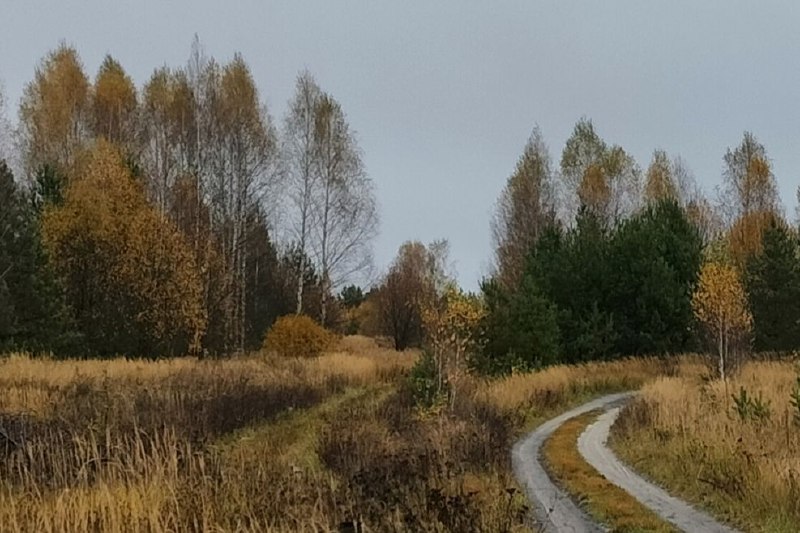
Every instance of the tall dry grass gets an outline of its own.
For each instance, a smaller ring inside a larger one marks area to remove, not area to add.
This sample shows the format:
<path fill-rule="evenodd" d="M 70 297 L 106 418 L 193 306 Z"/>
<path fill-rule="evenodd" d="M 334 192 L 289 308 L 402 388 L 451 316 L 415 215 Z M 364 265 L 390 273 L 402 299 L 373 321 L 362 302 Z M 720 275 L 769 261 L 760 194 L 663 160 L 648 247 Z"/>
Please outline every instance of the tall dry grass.
<path fill-rule="evenodd" d="M 366 531 L 527 531 L 526 502 L 513 481 L 509 451 L 514 440 L 529 425 L 593 394 L 635 387 L 659 374 L 679 375 L 690 361 L 635 360 L 562 367 L 490 381 L 474 378 L 465 381 L 454 410 L 426 411 L 417 408 L 405 378 L 417 355 L 384 349 L 366 338 L 344 338 L 336 350 L 314 359 L 288 359 L 266 356 L 217 361 L 186 359 L 155 361 L 56 361 L 16 355 L 0 360 L 0 490 L 0 531 L 31 531 L 337 531 L 346 523 L 360 523 Z"/>
<path fill-rule="evenodd" d="M 591 362 L 578 365 L 560 365 L 550 367 L 538 372 L 516 374 L 502 379 L 490 382 L 478 392 L 480 399 L 504 411 L 528 412 L 535 415 L 540 412 L 560 408 L 584 399 L 588 396 L 617 391 L 637 389 L 647 382 L 661 376 L 671 376 L 697 373 L 699 368 L 704 368 L 702 360 L 696 356 L 687 355 L 679 357 L 659 358 L 631 358 L 612 361 Z"/>
<path fill-rule="evenodd" d="M 800 429 L 794 420 L 798 408 L 790 404 L 790 394 L 796 383 L 796 369 L 791 362 L 761 362 L 746 364 L 736 376 L 727 382 L 707 379 L 702 371 L 690 376 L 661 378 L 643 388 L 638 399 L 624 411 L 614 429 L 613 445 L 621 455 L 636 467 L 679 494 L 710 509 L 748 531 L 800 531 Z M 741 417 L 732 396 L 740 394 L 741 389 L 769 406 L 769 415 Z"/>
<path fill-rule="evenodd" d="M 302 479 L 285 464 L 266 455 L 257 463 L 241 460 L 242 455 L 221 452 L 217 443 L 245 428 L 267 424 L 301 408 L 312 409 L 350 390 L 372 386 L 387 386 L 413 364 L 416 354 L 388 352 L 362 344 L 357 352 L 334 352 L 309 361 L 262 356 L 206 362 L 190 358 L 159 361 L 59 361 L 14 355 L 0 359 L 0 531 L 251 531 L 324 530 L 336 527 L 335 479 L 321 471 L 304 473 Z"/>

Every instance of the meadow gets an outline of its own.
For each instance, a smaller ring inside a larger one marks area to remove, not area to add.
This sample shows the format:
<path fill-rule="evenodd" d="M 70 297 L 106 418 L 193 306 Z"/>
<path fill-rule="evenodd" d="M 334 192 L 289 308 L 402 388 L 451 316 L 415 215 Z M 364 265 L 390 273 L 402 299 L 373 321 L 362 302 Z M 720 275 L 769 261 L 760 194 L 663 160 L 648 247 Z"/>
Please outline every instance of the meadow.
<path fill-rule="evenodd" d="M 657 376 L 672 373 L 666 359 L 636 359 L 560 367 L 494 380 L 468 378 L 456 406 L 418 407 L 409 388 L 408 373 L 418 354 L 384 349 L 364 337 L 346 337 L 335 350 L 313 359 L 280 358 L 266 354 L 221 360 L 176 359 L 160 360 L 50 360 L 18 354 L 0 359 L 0 522 L 4 531 L 351 531 L 530 531 L 528 507 L 511 474 L 509 450 L 517 436 L 552 415 L 591 396 L 606 392 L 638 387 Z"/>
<path fill-rule="evenodd" d="M 621 458 L 680 497 L 704 507 L 746 531 L 794 532 L 800 530 L 800 434 L 797 402 L 798 376 L 796 365 L 789 361 L 759 361 L 747 363 L 735 376 L 725 382 L 711 379 L 704 372 L 674 377 L 662 377 L 644 386 L 638 398 L 626 407 L 612 431 L 612 446 Z"/>

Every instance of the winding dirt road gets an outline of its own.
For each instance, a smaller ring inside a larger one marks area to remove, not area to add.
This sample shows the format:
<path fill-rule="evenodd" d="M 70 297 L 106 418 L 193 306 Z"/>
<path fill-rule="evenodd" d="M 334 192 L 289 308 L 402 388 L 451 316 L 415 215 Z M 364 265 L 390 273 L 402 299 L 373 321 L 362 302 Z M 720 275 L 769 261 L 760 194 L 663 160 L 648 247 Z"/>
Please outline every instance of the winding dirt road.
<path fill-rule="evenodd" d="M 716 521 L 710 516 L 671 496 L 662 489 L 643 479 L 623 464 L 606 445 L 610 429 L 619 414 L 621 407 L 634 393 L 622 393 L 601 397 L 569 411 L 543 424 L 516 444 L 512 452 L 512 463 L 517 480 L 524 488 L 534 508 L 536 521 L 543 531 L 550 533 L 571 533 L 604 531 L 602 527 L 595 523 L 550 479 L 540 461 L 540 450 L 545 440 L 561 425 L 568 420 L 593 410 L 605 410 L 595 422 L 590 424 L 578 440 L 578 450 L 585 460 L 607 479 L 630 494 L 641 503 L 681 530 L 690 532 L 733 533 L 737 531 Z"/>
<path fill-rule="evenodd" d="M 587 403 L 546 422 L 514 445 L 512 452 L 512 464 L 517 480 L 524 489 L 534 508 L 537 524 L 548 533 L 567 533 L 598 532 L 604 530 L 597 525 L 571 500 L 569 496 L 552 482 L 540 461 L 540 450 L 544 442 L 557 428 L 570 419 L 590 411 L 607 408 L 619 402 L 623 402 L 630 397 L 630 393 L 622 393 L 603 397 Z"/>

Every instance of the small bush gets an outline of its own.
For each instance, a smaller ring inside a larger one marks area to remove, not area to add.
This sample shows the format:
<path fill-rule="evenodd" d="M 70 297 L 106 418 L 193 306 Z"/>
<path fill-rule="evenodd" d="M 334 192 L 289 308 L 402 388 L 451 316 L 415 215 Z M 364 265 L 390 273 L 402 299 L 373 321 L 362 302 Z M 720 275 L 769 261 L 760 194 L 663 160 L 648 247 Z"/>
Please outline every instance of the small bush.
<path fill-rule="evenodd" d="M 431 407 L 443 398 L 446 392 L 447 383 L 443 383 L 441 388 L 438 381 L 436 361 L 430 352 L 425 351 L 420 356 L 412 368 L 408 379 L 408 383 L 412 396 L 417 404 L 424 407 Z"/>
<path fill-rule="evenodd" d="M 279 318 L 267 333 L 264 344 L 264 349 L 285 357 L 316 357 L 332 347 L 336 339 L 334 335 L 307 316 L 288 315 Z"/>
<path fill-rule="evenodd" d="M 739 417 L 741 421 L 755 420 L 758 421 L 765 421 L 769 419 L 771 414 L 771 402 L 763 399 L 761 392 L 755 397 L 748 394 L 744 387 L 740 387 L 739 395 L 732 395 L 734 406 L 734 410 Z"/>

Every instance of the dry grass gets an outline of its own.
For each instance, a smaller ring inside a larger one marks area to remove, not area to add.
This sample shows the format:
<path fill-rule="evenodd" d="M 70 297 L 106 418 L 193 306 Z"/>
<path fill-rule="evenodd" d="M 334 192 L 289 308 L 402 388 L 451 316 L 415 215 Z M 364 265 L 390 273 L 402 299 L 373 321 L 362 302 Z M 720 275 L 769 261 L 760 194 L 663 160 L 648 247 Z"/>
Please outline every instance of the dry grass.
<path fill-rule="evenodd" d="M 391 391 L 375 401 L 351 403 L 331 416 L 321 436 L 318 451 L 319 460 L 341 480 L 342 501 L 347 502 L 340 509 L 346 516 L 359 517 L 374 531 L 495 532 L 529 531 L 525 524 L 528 509 L 524 497 L 516 488 L 511 472 L 509 451 L 513 441 L 512 420 L 483 405 L 473 404 L 471 398 L 464 398 L 456 411 L 436 414 L 418 410 L 406 389 Z"/>
<path fill-rule="evenodd" d="M 793 419 L 798 410 L 790 404 L 790 395 L 796 380 L 795 368 L 788 362 L 747 363 L 735 378 L 726 383 L 704 379 L 700 372 L 692 376 L 662 378 L 644 387 L 640 397 L 627 408 L 614 428 L 612 443 L 621 457 L 677 494 L 710 509 L 718 515 L 749 531 L 800 531 L 800 431 Z M 740 392 L 740 387 L 769 403 L 769 417 L 740 417 L 731 396 Z"/>
<path fill-rule="evenodd" d="M 405 376 L 418 355 L 383 349 L 370 339 L 345 337 L 333 352 L 311 360 L 263 356 L 217 361 L 186 358 L 161 361 L 56 361 L 16 355 L 0 360 L 0 424 L 9 438 L 0 437 L 0 530 L 14 532 L 37 531 L 338 531 L 342 522 L 361 522 L 367 531 L 526 531 L 527 504 L 512 479 L 509 449 L 524 428 L 596 393 L 635 387 L 655 375 L 680 373 L 681 364 L 650 360 L 561 367 L 496 381 L 466 379 L 454 411 L 420 411 L 412 400 Z"/>
<path fill-rule="evenodd" d="M 307 436 L 309 428 L 317 428 L 321 414 L 365 390 L 386 390 L 415 361 L 415 353 L 392 354 L 362 342 L 358 353 L 330 353 L 313 360 L 255 357 L 217 361 L 186 358 L 161 361 L 59 361 L 16 355 L 0 359 L 0 530 L 6 531 L 242 531 L 331 530 L 337 527 L 337 480 L 323 469 L 297 471 L 297 452 L 313 454 L 314 439 Z M 281 439 L 267 439 L 255 432 L 248 439 L 247 428 L 274 428 Z"/>
<path fill-rule="evenodd" d="M 577 449 L 577 439 L 584 430 L 600 413 L 596 411 L 567 421 L 546 441 L 543 450 L 543 456 L 549 471 L 575 500 L 584 504 L 591 516 L 608 527 L 610 532 L 672 532 L 677 531 L 621 489 L 609 482 L 584 460 Z"/>
<path fill-rule="evenodd" d="M 703 363 L 695 356 L 685 356 L 678 358 L 632 358 L 606 362 L 594 362 L 578 365 L 562 365 L 550 367 L 539 372 L 518 374 L 490 383 L 479 392 L 481 399 L 503 411 L 523 411 L 535 417 L 543 411 L 559 410 L 591 396 L 612 392 L 637 389 L 647 382 L 657 377 L 690 374 L 703 367 Z"/>
<path fill-rule="evenodd" d="M 157 385 L 161 386 L 201 376 L 204 382 L 208 376 L 218 376 L 218 380 L 245 381 L 250 384 L 269 386 L 273 384 L 301 384 L 315 387 L 336 381 L 341 385 L 359 386 L 393 377 L 411 367 L 418 355 L 413 351 L 398 353 L 361 342 L 360 348 L 354 352 L 340 349 L 313 359 L 289 359 L 273 356 L 245 357 L 236 359 L 202 360 L 188 357 L 152 361 L 123 359 L 103 360 L 54 360 L 46 358 L 31 358 L 23 353 L 0 357 L 0 412 L 24 412 L 46 417 L 53 414 L 55 395 L 78 382 L 97 384 L 105 383 L 111 388 L 135 388 L 151 390 Z"/>

